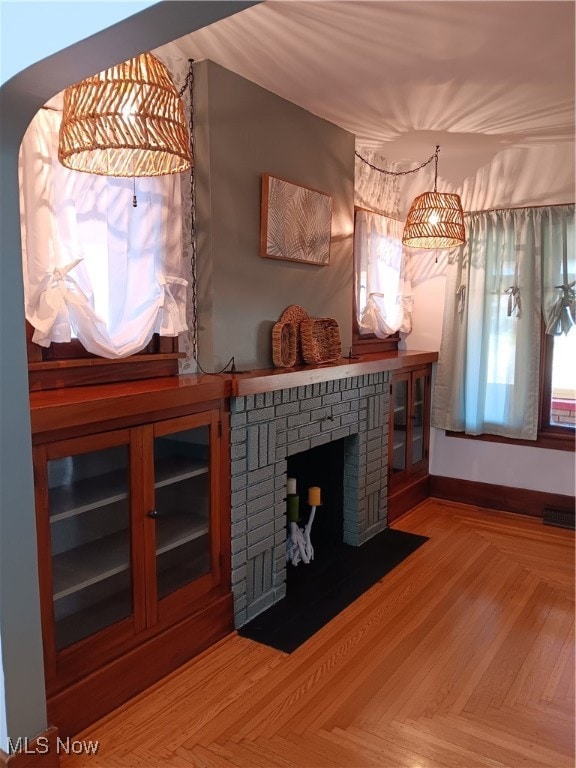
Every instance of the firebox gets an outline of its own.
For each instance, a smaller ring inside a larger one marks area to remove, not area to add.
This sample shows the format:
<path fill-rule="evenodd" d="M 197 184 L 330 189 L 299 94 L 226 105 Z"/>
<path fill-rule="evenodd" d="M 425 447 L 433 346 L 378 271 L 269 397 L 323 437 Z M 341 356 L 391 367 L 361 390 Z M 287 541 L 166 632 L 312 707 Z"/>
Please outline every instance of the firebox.
<path fill-rule="evenodd" d="M 287 458 L 287 476 L 296 480 L 300 505 L 301 520 L 299 526 L 303 527 L 309 519 L 310 507 L 307 501 L 307 492 L 310 487 L 319 487 L 321 491 L 321 505 L 317 508 L 311 531 L 311 536 L 314 549 L 314 558 L 318 560 L 342 544 L 343 539 L 344 461 L 345 441 L 356 439 L 352 437 L 330 442 L 291 456 Z"/>
<path fill-rule="evenodd" d="M 236 627 L 242 625 L 283 598 L 286 593 L 286 511 L 287 477 L 297 477 L 304 501 L 308 486 L 321 486 L 324 500 L 315 518 L 312 537 L 318 558 L 324 548 L 341 542 L 358 547 L 387 526 L 387 491 L 389 395 L 388 372 L 379 372 L 235 398 L 231 399 L 231 487 L 232 581 Z"/>

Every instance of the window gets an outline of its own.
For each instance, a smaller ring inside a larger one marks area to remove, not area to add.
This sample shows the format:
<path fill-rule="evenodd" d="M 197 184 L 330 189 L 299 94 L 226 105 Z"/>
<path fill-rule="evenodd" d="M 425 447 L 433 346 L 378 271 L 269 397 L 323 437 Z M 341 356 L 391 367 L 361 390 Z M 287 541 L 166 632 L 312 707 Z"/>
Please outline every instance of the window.
<path fill-rule="evenodd" d="M 30 326 L 30 342 L 48 353 L 35 353 L 35 361 L 90 354 L 114 361 L 167 346 L 157 340 L 157 336 L 174 338 L 186 329 L 186 280 L 183 273 L 180 175 L 136 179 L 120 179 L 70 171 L 60 164 L 57 157 L 58 133 L 60 118 L 60 95 L 36 115 L 23 139 L 20 156 L 21 219 L 26 316 Z M 137 196 L 137 207 L 132 202 L 134 191 Z"/>
<path fill-rule="evenodd" d="M 549 337 L 553 344 L 552 359 L 552 372 L 549 425 L 565 429 L 576 427 L 576 383 L 575 379 L 576 353 L 576 326 L 573 326 L 566 336 Z"/>
<path fill-rule="evenodd" d="M 574 432 L 576 425 L 576 326 L 572 326 L 566 335 L 552 336 L 544 333 L 541 419 L 539 433 L 554 435 L 559 438 L 570 438 Z"/>
<path fill-rule="evenodd" d="M 560 421 L 560 410 L 573 415 L 574 391 L 574 276 L 576 272 L 574 249 L 574 205 L 482 212 L 468 216 L 468 240 L 449 267 L 443 333 L 432 414 L 432 425 L 450 432 L 490 439 L 508 439 L 557 448 L 574 448 L 574 425 L 565 417 Z"/>
<path fill-rule="evenodd" d="M 400 332 L 409 333 L 411 329 L 411 313 L 412 303 L 411 288 L 407 273 L 407 261 L 401 243 L 403 224 L 396 220 L 374 212 L 356 208 L 354 249 L 355 281 L 353 334 L 355 352 L 383 351 L 397 348 Z"/>

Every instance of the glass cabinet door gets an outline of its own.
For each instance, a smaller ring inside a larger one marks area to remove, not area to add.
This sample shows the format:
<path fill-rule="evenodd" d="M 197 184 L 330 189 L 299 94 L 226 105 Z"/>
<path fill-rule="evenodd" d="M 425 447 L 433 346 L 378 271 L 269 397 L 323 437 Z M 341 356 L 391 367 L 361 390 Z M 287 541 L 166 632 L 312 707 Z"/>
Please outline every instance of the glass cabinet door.
<path fill-rule="evenodd" d="M 399 378 L 394 382 L 392 390 L 393 394 L 392 399 L 393 406 L 392 423 L 393 435 L 391 468 L 393 473 L 399 472 L 405 470 L 407 466 L 407 442 L 409 391 L 409 382 L 408 378 Z"/>
<path fill-rule="evenodd" d="M 154 437 L 154 469 L 155 507 L 151 514 L 155 521 L 156 583 L 158 600 L 162 599 L 211 571 L 210 470 L 210 426 L 206 424 L 200 426 Z"/>
<path fill-rule="evenodd" d="M 411 418 L 412 422 L 411 441 L 411 465 L 417 464 L 425 458 L 424 434 L 426 379 L 426 373 L 415 373 L 412 380 L 412 411 Z"/>
<path fill-rule="evenodd" d="M 95 450 L 50 458 L 47 463 L 47 489 L 51 555 L 52 592 L 56 650 L 60 650 L 131 615 L 133 611 L 130 530 L 130 480 L 128 443 Z"/>

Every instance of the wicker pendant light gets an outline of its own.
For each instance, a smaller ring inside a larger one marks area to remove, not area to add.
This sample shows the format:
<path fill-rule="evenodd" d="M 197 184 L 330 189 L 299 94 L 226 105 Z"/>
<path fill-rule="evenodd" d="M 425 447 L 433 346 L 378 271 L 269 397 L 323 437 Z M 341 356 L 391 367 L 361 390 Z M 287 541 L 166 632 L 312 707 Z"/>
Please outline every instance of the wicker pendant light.
<path fill-rule="evenodd" d="M 189 132 L 185 121 L 183 103 L 164 64 L 149 52 L 99 73 L 67 88 L 64 94 L 63 117 L 60 130 L 58 156 L 61 163 L 69 169 L 101 175 L 120 177 L 158 176 L 180 172 L 190 168 L 192 163 Z"/>
<path fill-rule="evenodd" d="M 402 241 L 404 245 L 424 249 L 438 249 L 449 248 L 463 244 L 465 240 L 465 234 L 463 212 L 460 197 L 456 194 L 437 192 L 438 154 L 440 149 L 437 145 L 435 155 L 435 170 L 434 191 L 424 193 L 416 197 L 411 206 L 404 229 Z"/>

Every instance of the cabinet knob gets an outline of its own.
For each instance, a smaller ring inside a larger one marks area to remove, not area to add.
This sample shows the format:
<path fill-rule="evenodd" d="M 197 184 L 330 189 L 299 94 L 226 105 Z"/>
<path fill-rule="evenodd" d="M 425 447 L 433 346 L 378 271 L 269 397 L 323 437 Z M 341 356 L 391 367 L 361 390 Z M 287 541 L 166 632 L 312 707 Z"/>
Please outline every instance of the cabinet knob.
<path fill-rule="evenodd" d="M 154 519 L 158 517 L 158 511 L 156 510 L 152 510 L 147 513 L 147 516 Z"/>

